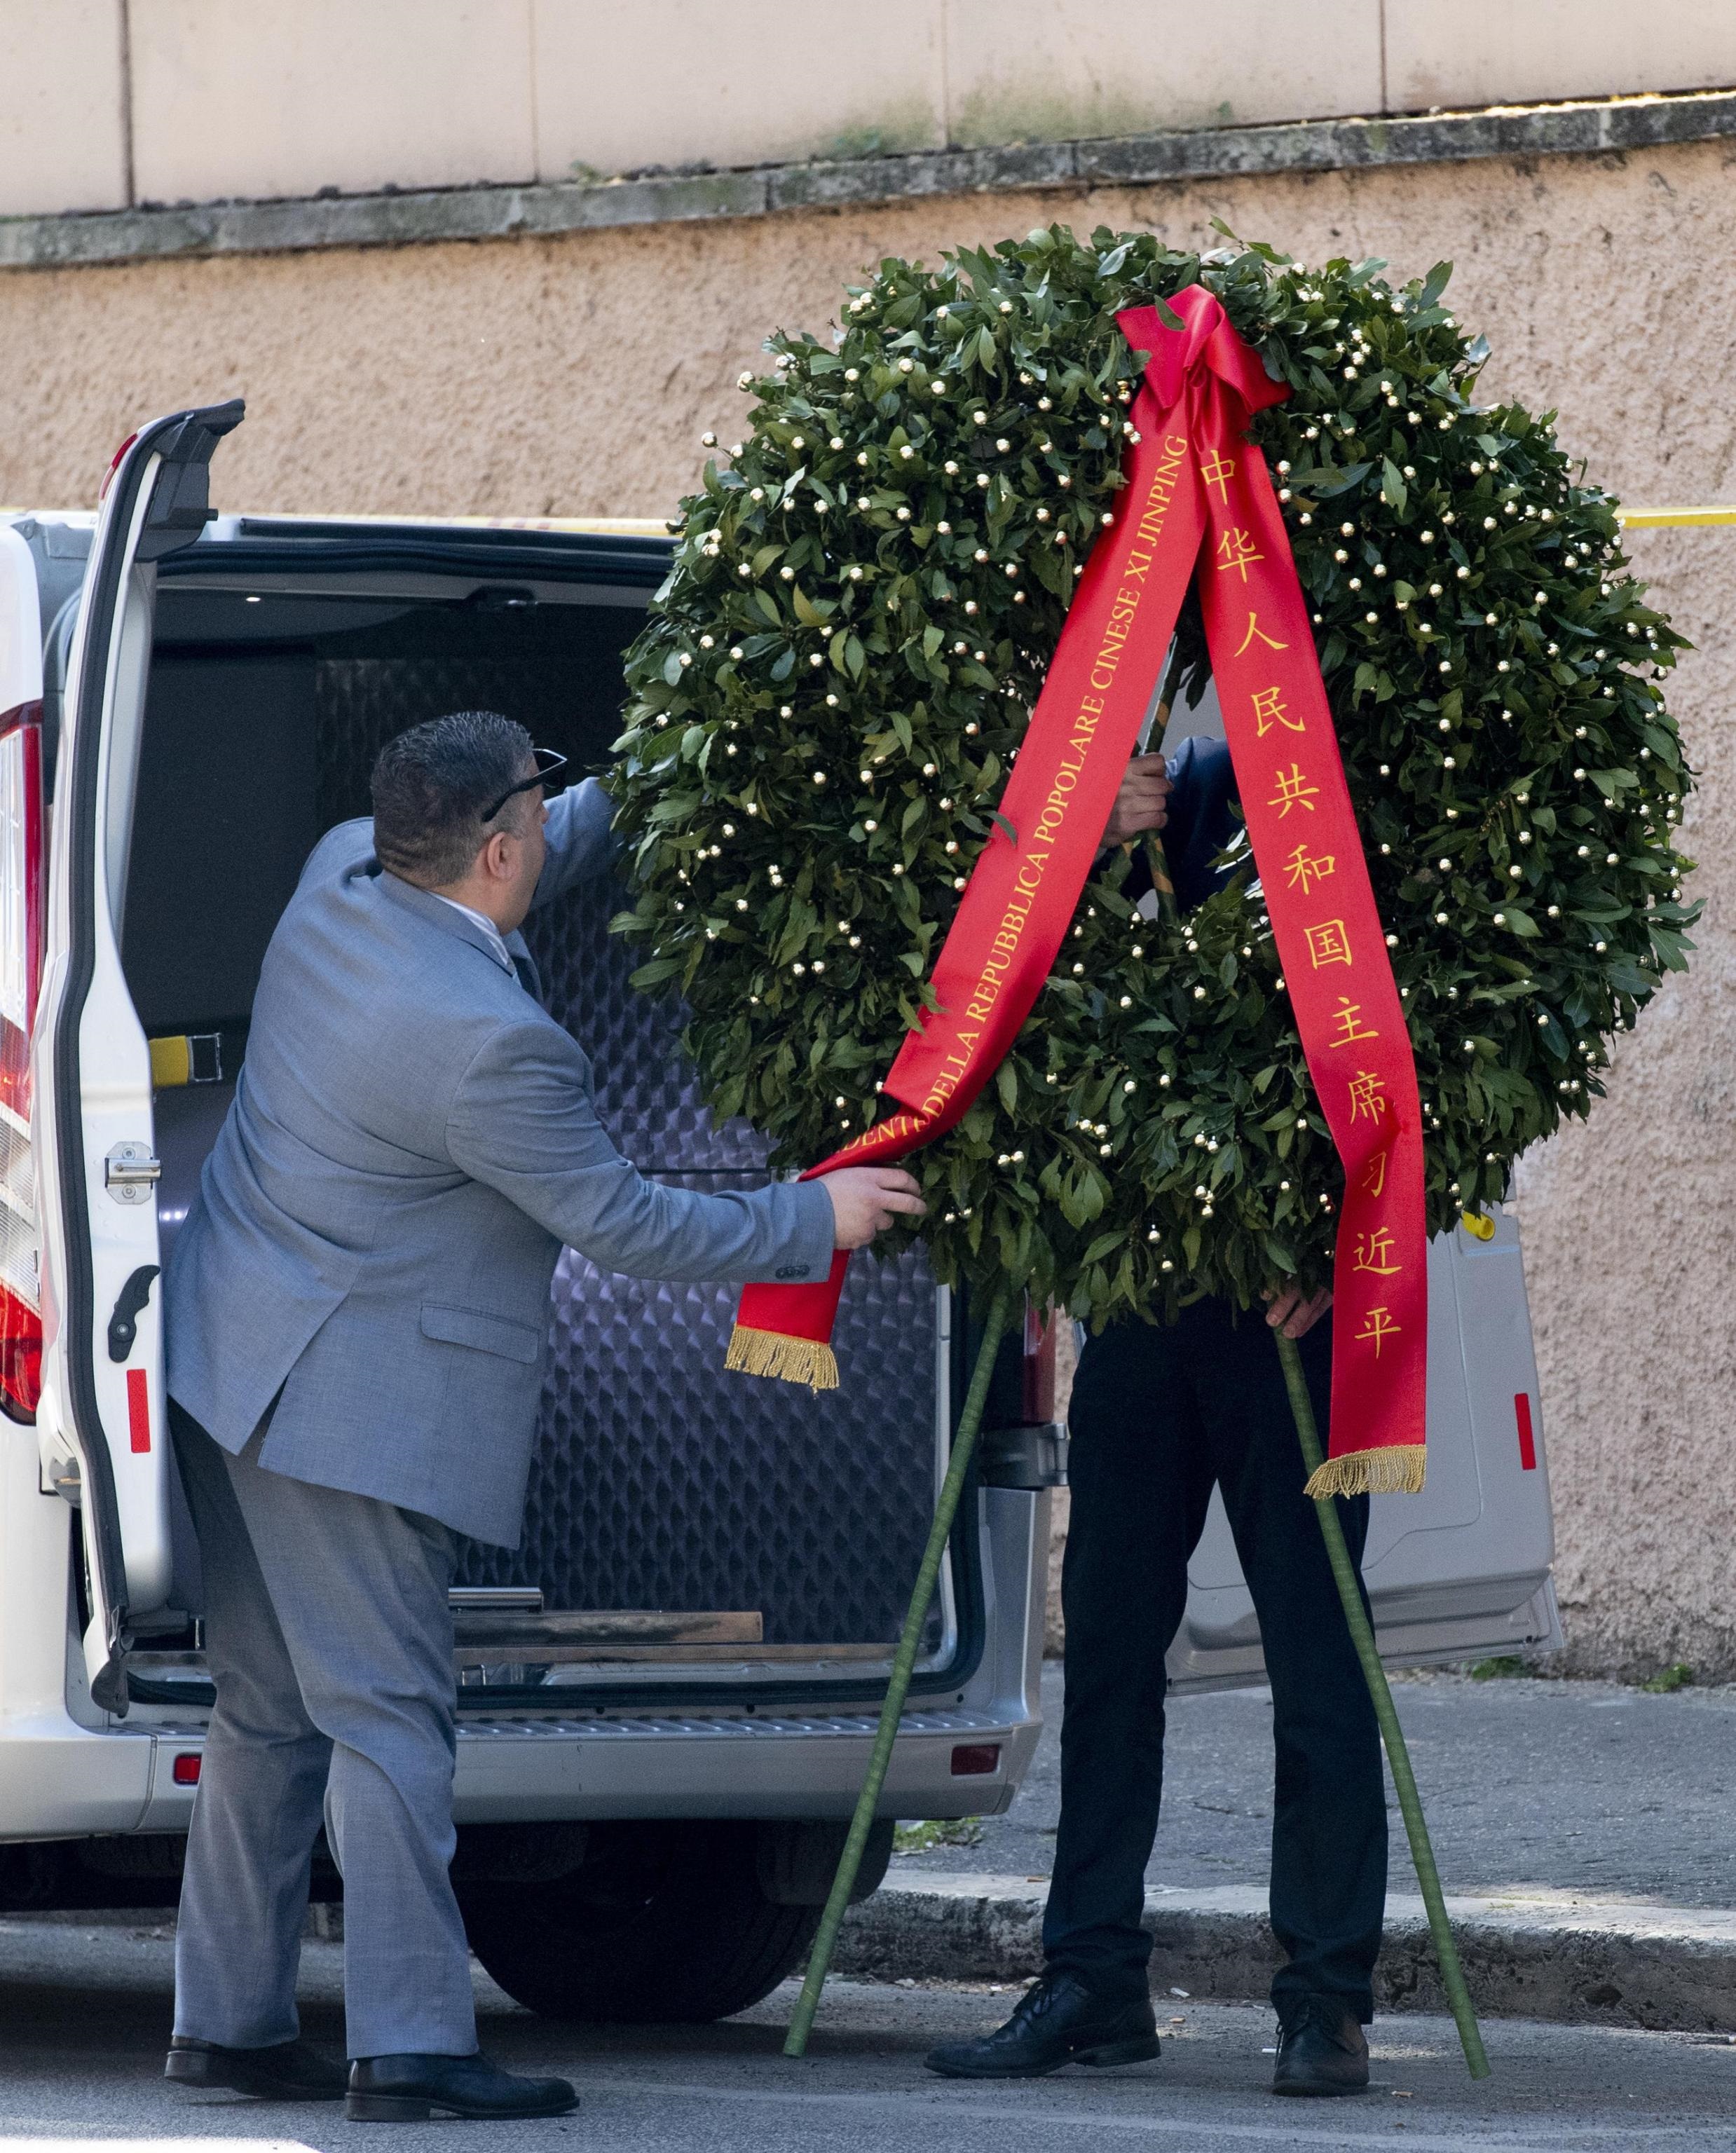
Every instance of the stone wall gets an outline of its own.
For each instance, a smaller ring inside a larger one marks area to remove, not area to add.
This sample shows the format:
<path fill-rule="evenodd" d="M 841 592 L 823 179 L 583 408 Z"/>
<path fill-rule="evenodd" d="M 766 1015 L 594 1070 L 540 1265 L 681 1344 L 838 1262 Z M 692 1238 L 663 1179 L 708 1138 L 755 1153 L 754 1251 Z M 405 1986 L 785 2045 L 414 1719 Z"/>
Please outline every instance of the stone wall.
<path fill-rule="evenodd" d="M 0 501 L 88 504 L 117 441 L 149 412 L 244 391 L 251 416 L 215 466 L 218 503 L 260 511 L 552 514 L 659 513 L 696 477 L 706 425 L 731 438 L 744 409 L 731 383 L 772 324 L 825 324 L 845 278 L 884 253 L 927 254 L 1056 220 L 1150 227 L 1172 241 L 1206 242 L 1214 217 L 1310 258 L 1381 254 L 1405 274 L 1455 259 L 1454 304 L 1494 344 L 1486 390 L 1561 411 L 1564 441 L 1634 505 L 1736 499 L 1736 391 L 1728 359 L 1729 293 L 1736 281 L 1736 150 L 1708 142 L 1635 153 L 1178 183 L 1138 190 L 1005 194 L 534 239 L 6 272 L 0 282 Z M 1560 1545 L 1559 1577 L 1574 1665 L 1627 1671 L 1683 1657 L 1707 1674 L 1736 1675 L 1736 1622 L 1725 1580 L 1736 1529 L 1736 1452 L 1729 1427 L 1735 1325 L 1726 1280 L 1736 1188 L 1733 1109 L 1736 757 L 1727 714 L 1736 681 L 1736 529 L 1637 534 L 1633 552 L 1698 649 L 1683 667 L 1674 701 L 1703 786 L 1687 826 L 1708 910 L 1694 975 L 1669 986 L 1617 1060 L 1606 1104 L 1526 1166 L 1520 1190 Z"/>
<path fill-rule="evenodd" d="M 799 20 L 778 0 L 0 0 L 0 216 L 542 180 L 666 167 L 731 168 L 792 159 L 1029 142 L 1326 115 L 1374 115 L 1721 86 L 1736 83 L 1736 45 L 1727 0 L 1672 0 L 1645 12 L 1620 0 L 1308 0 L 1306 37 L 1293 36 L 1294 0 L 1220 0 L 1210 10 L 1170 6 L 1113 9 L 1088 0 L 806 0 Z"/>

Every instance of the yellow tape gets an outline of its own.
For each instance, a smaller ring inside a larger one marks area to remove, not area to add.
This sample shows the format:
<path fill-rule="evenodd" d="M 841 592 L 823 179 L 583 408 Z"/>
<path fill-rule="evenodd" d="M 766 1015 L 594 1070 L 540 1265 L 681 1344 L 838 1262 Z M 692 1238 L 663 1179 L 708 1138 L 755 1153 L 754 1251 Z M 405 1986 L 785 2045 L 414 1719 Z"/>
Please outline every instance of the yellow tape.
<path fill-rule="evenodd" d="M 1627 528 L 1681 527 L 1736 526 L 1736 506 L 1672 508 L 1617 510 L 1617 522 Z"/>
<path fill-rule="evenodd" d="M 191 1048 L 190 1038 L 186 1035 L 150 1039 L 148 1042 L 153 1087 L 159 1089 L 186 1087 L 191 1082 Z"/>

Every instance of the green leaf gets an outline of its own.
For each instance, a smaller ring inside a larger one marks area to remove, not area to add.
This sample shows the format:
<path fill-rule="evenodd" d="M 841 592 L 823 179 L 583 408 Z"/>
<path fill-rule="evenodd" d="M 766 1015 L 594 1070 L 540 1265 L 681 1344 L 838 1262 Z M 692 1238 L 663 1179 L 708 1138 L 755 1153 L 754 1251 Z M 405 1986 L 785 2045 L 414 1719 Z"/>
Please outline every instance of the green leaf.
<path fill-rule="evenodd" d="M 1312 481 L 1311 490 L 1320 496 L 1332 497 L 1345 491 L 1361 482 L 1373 466 L 1371 463 L 1365 461 L 1353 464 L 1331 473 L 1321 472 Z"/>

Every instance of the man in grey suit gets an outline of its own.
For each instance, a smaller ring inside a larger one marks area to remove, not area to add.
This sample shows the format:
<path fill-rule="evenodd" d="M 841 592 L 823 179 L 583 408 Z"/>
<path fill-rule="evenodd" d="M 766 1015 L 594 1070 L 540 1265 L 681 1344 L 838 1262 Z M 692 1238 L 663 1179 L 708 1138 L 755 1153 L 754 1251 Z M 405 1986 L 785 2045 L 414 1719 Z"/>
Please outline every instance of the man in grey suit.
<path fill-rule="evenodd" d="M 566 2081 L 513 2079 L 477 2054 L 467 1948 L 449 1879 L 456 1709 L 449 1591 L 457 1534 L 517 1545 L 540 1396 L 552 1272 L 564 1243 L 604 1270 L 662 1279 L 821 1280 L 837 1247 L 863 1246 L 896 1214 L 924 1209 L 908 1173 L 866 1168 L 742 1194 L 704 1195 L 648 1182 L 616 1151 L 596 1116 L 588 1058 L 540 1006 L 520 925 L 530 909 L 613 864 L 608 800 L 593 780 L 544 805 L 545 766 L 522 728 L 492 713 L 464 712 L 417 726 L 387 745 L 374 771 L 374 818 L 333 829 L 316 848 L 265 957 L 242 1075 L 166 1277 L 168 1377 L 177 1451 L 201 1547 L 207 1655 L 217 1694 L 191 1830 L 177 1939 L 177 2016 L 166 2075 L 184 2083 L 303 2098 L 347 2098 L 351 2117 L 379 2120 L 562 2114 L 576 2099 Z M 323 1819 L 345 1884 L 349 2076 L 299 2041 L 293 1993 L 312 1851 Z"/>

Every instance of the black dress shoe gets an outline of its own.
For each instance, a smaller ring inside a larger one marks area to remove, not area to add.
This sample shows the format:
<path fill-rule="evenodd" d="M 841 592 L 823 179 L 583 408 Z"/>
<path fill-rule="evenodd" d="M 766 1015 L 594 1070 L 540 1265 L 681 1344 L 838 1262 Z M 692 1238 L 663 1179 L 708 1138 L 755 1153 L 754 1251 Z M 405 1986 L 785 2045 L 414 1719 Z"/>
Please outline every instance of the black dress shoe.
<path fill-rule="evenodd" d="M 1280 2022 L 1272 2090 L 1278 2094 L 1308 2097 L 1345 2096 L 1367 2091 L 1369 2081 L 1369 2053 L 1366 2038 L 1356 2015 L 1335 1999 L 1312 1996 L 1287 2012 Z"/>
<path fill-rule="evenodd" d="M 1153 2012 L 1148 1996 L 1123 2003 L 1105 1999 L 1070 1971 L 1044 1975 L 1025 1995 L 1005 2024 L 979 2040 L 939 2047 L 926 2058 L 927 2068 L 943 2075 L 968 2078 L 1023 2077 L 1046 2074 L 1072 2063 L 1098 2068 L 1150 2060 L 1160 2054 Z"/>
<path fill-rule="evenodd" d="M 461 2057 L 408 2054 L 357 2059 L 351 2063 L 345 2110 L 348 2120 L 370 2121 L 425 2121 L 435 2112 L 472 2120 L 507 2120 L 559 2115 L 578 2106 L 576 2089 L 563 2078 L 530 2079 L 506 2073 L 479 2054 Z"/>
<path fill-rule="evenodd" d="M 262 2048 L 233 2048 L 179 2035 L 172 2037 L 164 2070 L 166 2079 L 188 2086 L 237 2090 L 263 2098 L 288 2100 L 337 2100 L 345 2095 L 345 2069 L 298 2039 Z"/>

